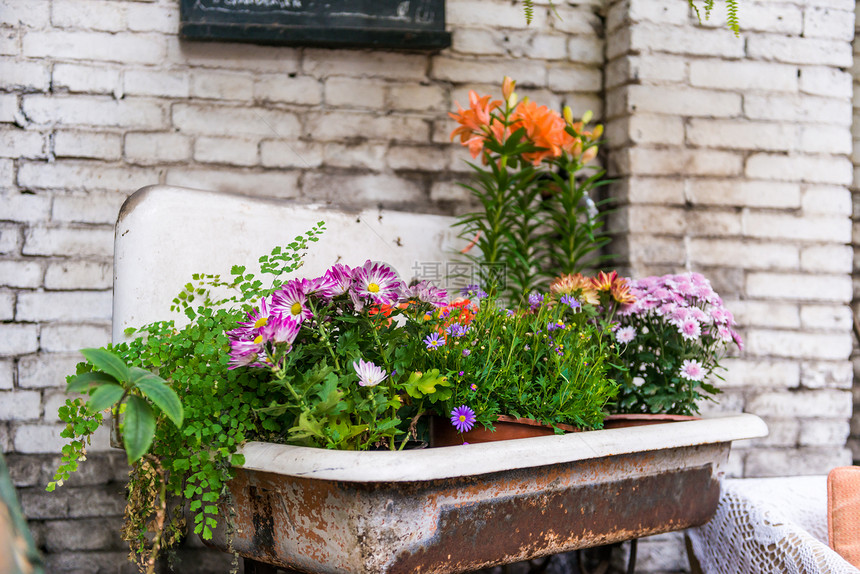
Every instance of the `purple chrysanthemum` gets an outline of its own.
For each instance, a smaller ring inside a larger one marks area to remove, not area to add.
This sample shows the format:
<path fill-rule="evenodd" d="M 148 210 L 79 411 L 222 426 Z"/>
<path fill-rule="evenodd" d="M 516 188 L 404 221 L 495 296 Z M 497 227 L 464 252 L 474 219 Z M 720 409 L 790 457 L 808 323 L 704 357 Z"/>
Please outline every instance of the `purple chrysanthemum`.
<path fill-rule="evenodd" d="M 445 340 L 438 332 L 434 332 L 423 340 L 428 350 L 433 350 L 445 345 Z"/>
<path fill-rule="evenodd" d="M 335 264 L 327 270 L 323 277 L 324 281 L 319 293 L 324 298 L 331 299 L 347 293 L 352 284 L 352 270 L 349 266 L 342 264 Z"/>
<path fill-rule="evenodd" d="M 262 336 L 258 336 L 255 340 L 239 339 L 234 339 L 230 341 L 230 361 L 228 369 L 233 369 L 246 366 L 254 366 L 258 367 L 263 366 L 258 360 L 263 351 L 263 347 Z"/>
<path fill-rule="evenodd" d="M 431 283 L 425 280 L 407 288 L 407 296 L 438 307 L 447 305 L 447 291 L 439 288 L 435 286 Z"/>
<path fill-rule="evenodd" d="M 371 387 L 377 385 L 381 382 L 388 376 L 385 370 L 371 362 L 360 359 L 356 362 L 353 362 L 353 367 L 359 378 L 359 385 Z"/>
<path fill-rule="evenodd" d="M 269 341 L 275 344 L 283 344 L 292 345 L 298 334 L 300 329 L 300 320 L 294 317 L 277 314 L 273 314 L 269 318 L 266 325 L 262 329 L 262 335 L 265 341 Z"/>
<path fill-rule="evenodd" d="M 353 270 L 353 279 L 352 288 L 359 297 L 366 298 L 378 305 L 390 305 L 396 303 L 401 296 L 402 284 L 395 271 L 389 266 L 383 263 L 367 260 L 364 265 Z"/>
<path fill-rule="evenodd" d="M 451 423 L 460 433 L 467 432 L 472 429 L 476 421 L 476 417 L 474 411 L 468 406 L 463 405 L 451 411 Z"/>
<path fill-rule="evenodd" d="M 480 286 L 476 284 L 471 284 L 464 287 L 460 290 L 460 294 L 464 297 L 477 298 L 479 299 L 488 297 L 488 294 L 480 288 Z"/>
<path fill-rule="evenodd" d="M 693 359 L 694 360 L 684 360 L 681 367 L 680 372 L 681 377 L 691 381 L 701 381 L 704 377 L 704 371 L 701 364 L 697 360 Z"/>
<path fill-rule="evenodd" d="M 307 303 L 307 297 L 302 288 L 302 281 L 293 279 L 287 282 L 276 292 L 272 295 L 272 311 L 288 317 L 292 317 L 301 322 L 312 317 L 312 313 Z"/>

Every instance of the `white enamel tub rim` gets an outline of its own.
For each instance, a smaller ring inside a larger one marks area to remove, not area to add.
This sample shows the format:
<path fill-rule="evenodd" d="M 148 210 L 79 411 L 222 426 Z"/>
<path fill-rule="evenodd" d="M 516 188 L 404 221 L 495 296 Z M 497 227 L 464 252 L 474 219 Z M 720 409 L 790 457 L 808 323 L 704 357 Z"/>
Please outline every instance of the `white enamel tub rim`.
<path fill-rule="evenodd" d="M 767 425 L 758 417 L 751 414 L 717 414 L 704 417 L 700 420 L 613 429 L 458 446 L 398 451 L 339 451 L 250 441 L 239 450 L 245 457 L 244 468 L 291 476 L 350 482 L 416 482 L 469 476 L 641 452 L 729 442 L 767 436 Z"/>

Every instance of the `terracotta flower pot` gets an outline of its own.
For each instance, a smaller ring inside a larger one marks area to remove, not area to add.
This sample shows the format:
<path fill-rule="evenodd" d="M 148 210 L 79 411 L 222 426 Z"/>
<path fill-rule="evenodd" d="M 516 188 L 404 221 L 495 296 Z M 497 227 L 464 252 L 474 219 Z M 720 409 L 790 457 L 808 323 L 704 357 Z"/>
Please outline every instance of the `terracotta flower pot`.
<path fill-rule="evenodd" d="M 685 421 L 700 420 L 701 417 L 696 416 L 665 414 L 615 414 L 607 416 L 604 420 L 604 429 L 621 428 L 677 422 Z"/>
<path fill-rule="evenodd" d="M 470 431 L 463 433 L 458 432 L 448 419 L 441 417 L 435 416 L 430 419 L 430 447 L 437 447 L 461 445 L 465 443 L 473 444 L 542 436 L 549 436 L 555 434 L 553 427 L 532 419 L 516 418 L 500 414 L 494 424 L 495 432 L 489 430 L 480 425 L 475 425 Z M 577 428 L 569 425 L 559 424 L 558 427 L 567 432 L 579 432 Z"/>

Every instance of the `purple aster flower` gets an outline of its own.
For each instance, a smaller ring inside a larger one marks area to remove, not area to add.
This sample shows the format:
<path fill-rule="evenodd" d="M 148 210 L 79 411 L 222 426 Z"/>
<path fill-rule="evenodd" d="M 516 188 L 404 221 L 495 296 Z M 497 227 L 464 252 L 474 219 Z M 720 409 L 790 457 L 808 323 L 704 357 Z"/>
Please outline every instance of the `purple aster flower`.
<path fill-rule="evenodd" d="M 353 367 L 359 378 L 359 386 L 375 386 L 381 382 L 388 376 L 385 370 L 371 362 L 360 359 L 356 362 L 353 362 Z"/>
<path fill-rule="evenodd" d="M 456 338 L 462 337 L 466 335 L 469 331 L 469 327 L 458 323 L 452 323 L 446 330 L 449 335 Z"/>
<path fill-rule="evenodd" d="M 459 371 L 458 374 L 458 376 L 463 377 L 465 373 L 463 372 L 465 371 Z"/>
<path fill-rule="evenodd" d="M 681 367 L 680 374 L 681 377 L 691 381 L 701 381 L 704 377 L 704 371 L 701 364 L 697 360 L 693 359 L 694 360 L 684 360 Z"/>
<path fill-rule="evenodd" d="M 463 405 L 451 411 L 451 423 L 460 433 L 467 432 L 472 429 L 476 421 L 476 417 L 474 411 L 467 406 Z"/>
<path fill-rule="evenodd" d="M 547 331 L 550 332 L 560 329 L 564 329 L 565 326 L 563 322 L 559 321 L 554 321 L 556 322 L 549 322 L 547 325 Z"/>
<path fill-rule="evenodd" d="M 383 263 L 367 260 L 362 266 L 354 269 L 352 277 L 353 281 L 352 288 L 359 297 L 366 298 L 376 304 L 389 305 L 396 303 L 401 296 L 403 285 L 395 271 L 389 266 Z"/>
<path fill-rule="evenodd" d="M 336 264 L 327 270 L 324 276 L 324 283 L 319 292 L 321 296 L 331 299 L 347 293 L 352 283 L 352 269 L 346 265 L 342 264 Z"/>
<path fill-rule="evenodd" d="M 475 383 L 471 383 L 473 384 L 470 384 L 470 389 L 473 391 L 477 391 L 477 385 Z"/>
<path fill-rule="evenodd" d="M 530 306 L 533 310 L 538 307 L 542 304 L 543 300 L 543 295 L 536 292 L 534 292 L 529 295 L 528 300 Z"/>
<path fill-rule="evenodd" d="M 408 297 L 417 299 L 420 301 L 439 307 L 447 305 L 447 291 L 439 288 L 427 281 L 422 281 L 406 289 L 406 293 Z"/>
<path fill-rule="evenodd" d="M 434 332 L 423 340 L 428 350 L 433 350 L 445 345 L 445 340 L 438 332 Z"/>
<path fill-rule="evenodd" d="M 464 349 L 462 352 L 462 356 L 464 357 L 468 357 L 471 353 L 472 352 L 468 349 Z"/>
<path fill-rule="evenodd" d="M 460 294 L 465 297 L 485 298 L 489 295 L 479 287 L 481 286 L 475 284 L 471 284 L 464 287 L 460 290 Z"/>
<path fill-rule="evenodd" d="M 307 297 L 302 288 L 302 284 L 300 280 L 291 280 L 286 283 L 276 292 L 272 295 L 272 311 L 285 316 L 290 316 L 295 318 L 300 321 L 312 318 L 312 313 L 307 303 Z"/>
<path fill-rule="evenodd" d="M 574 310 L 579 310 L 581 307 L 581 303 L 574 297 L 570 295 L 563 295 L 560 299 L 560 303 L 567 305 Z"/>

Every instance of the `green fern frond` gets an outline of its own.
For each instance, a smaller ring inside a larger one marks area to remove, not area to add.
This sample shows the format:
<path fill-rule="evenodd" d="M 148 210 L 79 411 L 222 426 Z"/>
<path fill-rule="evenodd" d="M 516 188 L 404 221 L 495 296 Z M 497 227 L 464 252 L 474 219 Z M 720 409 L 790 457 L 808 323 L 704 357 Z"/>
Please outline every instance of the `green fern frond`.
<path fill-rule="evenodd" d="M 727 12 L 727 26 L 734 32 L 736 37 L 739 37 L 740 33 L 738 11 L 738 0 L 726 0 Z"/>
<path fill-rule="evenodd" d="M 527 25 L 530 25 L 533 20 L 534 16 L 534 7 L 533 0 L 523 0 L 523 4 L 526 21 Z"/>
<path fill-rule="evenodd" d="M 715 0 L 705 0 L 704 3 L 705 19 L 708 20 L 713 9 Z"/>
<path fill-rule="evenodd" d="M 694 4 L 693 0 L 688 0 L 688 3 L 691 9 L 695 12 L 698 22 L 701 23 L 702 19 L 699 11 L 697 6 Z"/>

